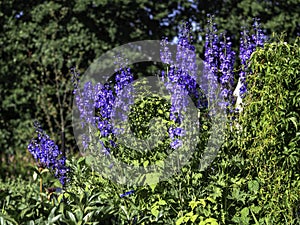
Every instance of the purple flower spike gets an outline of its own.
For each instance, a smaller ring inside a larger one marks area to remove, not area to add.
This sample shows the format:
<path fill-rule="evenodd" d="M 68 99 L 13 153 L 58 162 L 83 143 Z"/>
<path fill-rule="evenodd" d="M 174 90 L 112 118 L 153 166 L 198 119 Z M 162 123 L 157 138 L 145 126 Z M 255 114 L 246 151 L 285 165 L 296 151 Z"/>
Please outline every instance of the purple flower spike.
<path fill-rule="evenodd" d="M 55 175 L 59 180 L 62 185 L 64 186 L 67 181 L 67 174 L 69 170 L 66 166 L 66 159 L 61 152 L 56 144 L 50 138 L 41 128 L 38 122 L 35 122 L 35 127 L 38 134 L 38 138 L 36 139 L 32 139 L 29 144 L 28 147 L 29 152 L 33 155 L 34 158 L 39 164 L 42 168 L 47 168 L 53 171 Z"/>
<path fill-rule="evenodd" d="M 186 110 L 189 103 L 188 101 L 189 95 L 197 100 L 197 107 L 202 104 L 198 101 L 200 96 L 198 92 L 197 87 L 196 77 L 197 69 L 195 47 L 191 43 L 192 39 L 191 32 L 191 26 L 187 23 L 181 26 L 179 38 L 177 46 L 176 59 L 174 63 L 171 59 L 171 55 L 167 46 L 167 41 L 165 38 L 161 43 L 162 48 L 161 55 L 161 61 L 169 65 L 168 73 L 162 72 L 162 79 L 167 89 L 171 94 L 171 100 L 170 119 L 178 125 L 182 124 L 184 117 L 184 113 Z M 176 138 L 185 134 L 184 130 L 180 128 L 173 127 L 169 129 L 169 135 L 173 142 L 172 141 L 171 148 L 176 148 L 180 146 L 181 141 L 177 140 Z"/>
<path fill-rule="evenodd" d="M 251 56 L 251 55 L 255 50 L 258 47 L 263 47 L 263 45 L 266 39 L 266 37 L 263 33 L 262 29 L 260 28 L 259 21 L 258 19 L 254 19 L 254 23 L 253 26 L 255 34 L 249 36 L 249 32 L 244 29 L 241 33 L 240 46 L 240 52 L 239 56 L 241 60 L 242 69 L 239 75 L 242 84 L 240 90 L 240 95 L 243 99 L 244 98 L 247 91 L 246 76 L 246 71 L 248 70 L 249 66 L 249 60 Z"/>
<path fill-rule="evenodd" d="M 220 42 L 220 52 L 219 56 L 220 62 L 220 71 L 221 75 L 219 79 L 220 80 L 221 88 L 221 94 L 224 99 L 224 103 L 223 101 L 222 106 L 224 108 L 228 108 L 228 106 L 230 111 L 232 106 L 233 106 L 234 102 L 232 95 L 232 89 L 234 82 L 234 71 L 235 53 L 231 48 L 232 43 L 230 42 L 230 38 L 226 38 L 224 34 L 223 36 L 223 41 Z"/>
<path fill-rule="evenodd" d="M 172 64 L 173 64 L 172 58 L 171 58 L 172 56 L 170 51 L 167 45 L 168 45 L 169 41 L 168 43 L 168 38 L 163 38 L 160 44 L 161 46 L 160 54 L 161 60 L 163 63 L 171 65 Z"/>
<path fill-rule="evenodd" d="M 117 65 L 114 87 L 108 82 L 104 84 L 98 83 L 94 85 L 90 82 L 85 82 L 83 90 L 78 89 L 79 79 L 79 75 L 74 69 L 70 70 L 73 74 L 73 81 L 75 89 L 74 91 L 76 103 L 80 113 L 80 117 L 82 120 L 82 127 L 91 126 L 98 128 L 102 137 L 108 137 L 111 135 L 115 134 L 121 129 L 115 129 L 112 124 L 111 121 L 114 116 L 118 116 L 123 120 L 127 120 L 127 113 L 129 106 L 133 103 L 132 94 L 132 88 L 131 84 L 133 81 L 133 76 L 129 67 L 127 67 L 125 60 L 120 56 L 116 56 L 115 64 Z M 89 144 L 92 140 L 88 136 L 83 136 L 83 145 L 84 149 L 87 148 Z M 101 143 L 104 148 L 103 153 L 106 155 L 110 153 L 110 148 Z"/>
<path fill-rule="evenodd" d="M 216 25 L 213 21 L 213 16 L 209 15 L 208 16 L 208 26 L 206 35 L 205 40 L 205 61 L 204 59 L 205 65 L 205 70 L 206 76 L 203 77 L 204 80 L 201 83 L 203 84 L 203 88 L 208 92 L 208 96 L 207 96 L 210 101 L 211 102 L 215 102 L 214 101 L 217 97 L 215 90 L 217 89 L 218 82 L 218 78 L 219 56 L 219 46 L 218 48 L 219 39 L 217 34 L 217 30 Z M 215 112 L 214 108 L 209 111 L 213 115 Z"/>

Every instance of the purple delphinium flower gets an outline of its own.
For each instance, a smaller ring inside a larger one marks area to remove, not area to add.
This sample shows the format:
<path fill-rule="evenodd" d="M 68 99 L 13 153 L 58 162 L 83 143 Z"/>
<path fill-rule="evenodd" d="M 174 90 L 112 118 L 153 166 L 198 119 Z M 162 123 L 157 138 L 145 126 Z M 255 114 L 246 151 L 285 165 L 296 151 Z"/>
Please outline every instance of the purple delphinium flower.
<path fill-rule="evenodd" d="M 185 134 L 185 130 L 179 127 L 175 128 L 171 127 L 169 129 L 170 138 L 172 138 L 172 139 L 176 136 L 184 136 Z"/>
<path fill-rule="evenodd" d="M 168 47 L 169 41 L 168 43 L 168 38 L 163 38 L 161 41 L 160 46 L 161 44 L 160 55 L 161 61 L 166 64 L 172 65 L 173 63 L 172 56 L 170 51 Z"/>
<path fill-rule="evenodd" d="M 115 98 L 115 94 L 114 96 L 113 90 L 109 84 L 105 84 L 103 85 L 98 85 L 96 86 L 94 106 L 100 115 L 100 117 L 97 117 L 96 121 L 97 127 L 100 131 L 101 132 L 101 136 L 106 137 L 110 135 L 108 134 L 112 134 L 113 128 L 110 122 L 111 117 L 113 113 L 113 109 Z"/>
<path fill-rule="evenodd" d="M 196 62 L 196 58 L 195 47 L 191 44 L 193 40 L 193 38 L 191 35 L 191 28 L 189 24 L 190 23 L 183 24 L 180 30 L 180 34 L 177 46 L 176 61 L 175 67 L 176 66 L 179 70 L 180 68 L 180 75 L 187 74 L 193 78 L 196 79 L 197 66 Z"/>
<path fill-rule="evenodd" d="M 124 121 L 126 114 L 124 111 L 128 110 L 129 105 L 132 104 L 131 88 L 131 84 L 133 80 L 133 76 L 131 73 L 130 68 L 125 65 L 120 56 L 117 60 L 117 63 L 119 67 L 116 71 L 115 82 L 114 86 L 108 82 L 104 84 L 97 83 L 95 86 L 90 82 L 86 82 L 82 91 L 78 89 L 79 79 L 79 74 L 74 69 L 70 71 L 73 73 L 74 92 L 76 103 L 80 113 L 80 117 L 82 120 L 82 126 L 91 125 L 98 128 L 102 137 L 108 137 L 118 132 L 118 129 L 114 129 L 111 121 L 113 116 L 121 116 Z M 85 135 L 83 137 L 83 147 L 87 148 L 91 138 Z M 110 151 L 110 148 L 101 141 L 99 142 L 104 148 L 103 152 L 107 155 Z M 115 147 L 115 143 L 109 146 Z M 115 109 L 121 109 L 117 111 L 117 113 Z"/>
<path fill-rule="evenodd" d="M 182 146 L 182 140 L 176 139 L 175 140 L 171 142 L 170 146 L 172 147 L 170 148 L 176 149 L 181 146 Z"/>
<path fill-rule="evenodd" d="M 120 67 L 117 72 L 116 79 L 116 83 L 114 87 L 116 97 L 115 100 L 114 106 L 115 110 L 113 112 L 113 117 L 117 117 L 119 119 L 123 121 L 127 121 L 128 119 L 128 111 L 130 107 L 134 102 L 133 97 L 133 88 L 132 84 L 133 80 L 133 76 L 131 72 L 130 68 L 125 65 L 124 66 L 125 67 Z M 120 63 L 119 66 L 123 65 L 123 63 Z"/>
<path fill-rule="evenodd" d="M 93 124 L 95 123 L 94 116 L 94 88 L 92 84 L 92 82 L 85 82 L 83 90 L 80 90 L 78 86 L 79 84 L 79 78 L 80 74 L 74 69 L 76 68 L 71 68 L 71 73 L 73 74 L 72 79 L 74 87 L 74 89 L 73 93 L 75 97 L 76 104 L 80 113 L 80 119 L 82 119 L 82 128 L 83 128 L 88 124 Z"/>
<path fill-rule="evenodd" d="M 232 43 L 230 42 L 230 38 L 223 35 L 223 41 L 220 41 L 219 60 L 220 58 L 220 71 L 221 75 L 219 79 L 221 86 L 221 94 L 224 99 L 224 103 L 221 105 L 225 108 L 229 109 L 230 112 L 232 112 L 232 107 L 234 103 L 232 95 L 232 91 L 234 82 L 234 71 L 233 73 L 235 58 L 235 53 L 231 48 Z"/>
<path fill-rule="evenodd" d="M 260 25 L 259 21 L 261 21 L 257 18 L 255 18 L 254 21 L 253 25 L 254 33 L 252 36 L 252 40 L 253 40 L 255 46 L 258 47 L 263 47 L 263 46 L 265 42 L 267 37 L 266 36 L 263 32 Z"/>
<path fill-rule="evenodd" d="M 178 40 L 176 56 L 176 60 L 174 63 L 171 59 L 171 54 L 167 46 L 167 41 L 165 40 L 162 41 L 162 45 L 161 58 L 162 62 L 169 64 L 168 71 L 166 75 L 166 80 L 163 78 L 166 88 L 170 91 L 171 95 L 171 100 L 170 119 L 174 121 L 177 125 L 181 124 L 184 118 L 183 113 L 186 109 L 188 105 L 188 96 L 192 96 L 198 100 L 197 96 L 199 96 L 197 89 L 196 77 L 197 69 L 196 59 L 195 48 L 191 43 L 192 37 L 190 34 L 190 27 L 188 22 L 181 27 L 179 40 Z M 174 127 L 170 127 L 169 131 L 169 135 L 172 140 L 171 147 L 176 148 L 180 146 L 181 141 L 175 138 L 184 135 L 184 131 L 182 128 Z M 178 129 L 182 131 L 179 136 Z"/>
<path fill-rule="evenodd" d="M 93 86 L 92 82 L 86 82 L 84 85 L 83 89 L 80 89 L 79 86 L 80 81 L 79 79 L 80 75 L 76 70 L 75 68 L 71 68 L 72 77 L 72 81 L 74 86 L 74 90 L 73 92 L 76 104 L 80 114 L 81 124 L 81 128 L 89 128 L 90 125 L 95 126 L 97 119 L 98 118 L 94 116 L 95 112 L 95 97 L 96 87 Z M 84 149 L 86 149 L 90 143 L 91 139 L 89 134 L 83 134 L 82 137 L 82 144 Z"/>
<path fill-rule="evenodd" d="M 116 71 L 115 82 L 113 89 L 111 85 L 107 84 L 97 89 L 99 90 L 96 93 L 95 105 L 96 109 L 100 112 L 101 118 L 98 118 L 97 122 L 97 126 L 101 133 L 101 137 L 108 137 L 115 134 L 118 134 L 122 128 L 115 128 L 112 124 L 112 119 L 116 117 L 123 121 L 127 121 L 127 113 L 129 106 L 133 103 L 133 99 L 131 95 L 132 88 L 133 76 L 129 67 L 124 63 L 124 59 L 119 55 L 116 63 L 118 67 L 115 71 Z M 110 151 L 110 147 L 116 147 L 116 142 L 111 141 L 109 145 L 105 145 L 102 141 L 101 143 L 103 147 L 103 152 L 106 156 Z"/>
<path fill-rule="evenodd" d="M 208 16 L 208 26 L 206 35 L 205 40 L 205 52 L 204 54 L 205 58 L 204 63 L 205 61 L 205 68 L 204 66 L 205 76 L 203 76 L 203 80 L 204 79 L 201 83 L 203 84 L 203 88 L 207 91 L 208 99 L 212 103 L 216 98 L 217 97 L 215 92 L 217 86 L 218 78 L 219 55 L 219 49 L 218 45 L 219 39 L 217 34 L 217 30 L 216 25 L 213 21 L 213 16 L 209 15 Z M 214 114 L 214 110 L 209 111 L 213 114 Z"/>
<path fill-rule="evenodd" d="M 239 73 L 241 84 L 240 91 L 240 95 L 242 98 L 244 97 L 247 90 L 246 77 L 246 71 L 248 67 L 248 61 L 255 47 L 251 40 L 251 35 L 250 37 L 249 32 L 244 29 L 241 33 L 242 36 L 240 40 L 240 52 L 239 56 L 241 61 L 241 66 L 242 66 L 240 74 Z"/>
<path fill-rule="evenodd" d="M 63 186 L 66 184 L 67 180 L 67 174 L 69 170 L 66 166 L 66 159 L 61 152 L 56 144 L 50 138 L 41 128 L 39 124 L 36 121 L 34 125 L 38 134 L 38 138 L 36 139 L 32 139 L 29 144 L 28 147 L 29 152 L 33 155 L 34 158 L 41 168 L 47 168 L 53 171 L 55 175 Z"/>
<path fill-rule="evenodd" d="M 241 61 L 242 68 L 240 74 L 239 73 L 241 84 L 242 84 L 240 88 L 240 94 L 241 98 L 244 98 L 247 91 L 246 74 L 247 71 L 249 67 L 248 63 L 252 53 L 255 51 L 256 47 L 263 47 L 266 37 L 263 33 L 262 29 L 260 28 L 259 21 L 258 19 L 254 19 L 254 23 L 253 26 L 255 34 L 251 35 L 250 36 L 249 31 L 248 31 L 244 28 L 242 32 L 241 31 L 240 48 L 240 52 L 239 56 Z"/>
<path fill-rule="evenodd" d="M 131 190 L 122 194 L 120 194 L 120 198 L 122 198 L 129 195 L 134 193 L 134 190 Z"/>
<path fill-rule="evenodd" d="M 206 35 L 205 40 L 205 61 L 207 65 L 206 65 L 210 71 L 213 76 L 214 74 L 214 77 L 217 77 L 218 67 L 218 63 L 219 49 L 218 45 L 219 39 L 217 34 L 217 30 L 216 25 L 213 21 L 213 16 L 209 15 L 208 16 L 208 26 Z"/>
<path fill-rule="evenodd" d="M 89 136 L 84 134 L 82 137 L 82 144 L 84 149 L 86 149 L 88 146 L 90 142 L 90 137 Z"/>

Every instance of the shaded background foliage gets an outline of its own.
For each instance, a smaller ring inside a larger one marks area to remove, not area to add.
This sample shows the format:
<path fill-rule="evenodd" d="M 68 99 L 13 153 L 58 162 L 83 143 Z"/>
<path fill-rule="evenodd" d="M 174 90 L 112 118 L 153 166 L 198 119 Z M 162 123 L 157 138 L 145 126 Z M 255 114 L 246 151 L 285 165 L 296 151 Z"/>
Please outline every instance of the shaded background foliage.
<path fill-rule="evenodd" d="M 197 51 L 203 56 L 204 41 L 201 41 L 205 33 L 206 22 L 208 13 L 214 14 L 220 32 L 227 30 L 232 37 L 234 48 L 238 49 L 238 44 L 240 27 L 253 17 L 261 18 L 262 27 L 269 35 L 273 32 L 286 32 L 286 41 L 292 41 L 299 33 L 299 0 L 283 1 L 252 1 L 248 0 L 238 1 L 229 0 L 207 1 L 198 3 L 191 1 L 152 1 L 140 0 L 134 1 L 120 0 L 106 1 L 102 0 L 42 1 L 23 1 L 5 0 L 0 3 L 0 37 L 1 49 L 0 72 L 0 127 L 1 177 L 11 176 L 19 174 L 27 174 L 25 165 L 32 160 L 26 149 L 28 143 L 34 132 L 32 125 L 32 119 L 38 119 L 49 134 L 61 147 L 64 141 L 68 154 L 77 152 L 71 126 L 71 112 L 72 92 L 70 68 L 76 65 L 82 73 L 88 68 L 89 64 L 103 53 L 117 46 L 133 41 L 148 39 L 160 39 L 166 35 L 171 41 L 178 31 L 178 26 L 181 20 L 194 22 L 196 45 Z"/>

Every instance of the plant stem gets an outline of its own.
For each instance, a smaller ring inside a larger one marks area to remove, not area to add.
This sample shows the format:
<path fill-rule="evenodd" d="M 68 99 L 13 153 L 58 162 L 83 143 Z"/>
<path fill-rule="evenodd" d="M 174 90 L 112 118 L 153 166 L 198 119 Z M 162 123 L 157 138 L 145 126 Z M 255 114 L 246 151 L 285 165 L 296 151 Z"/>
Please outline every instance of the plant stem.
<path fill-rule="evenodd" d="M 42 187 L 43 187 L 42 177 L 40 177 L 40 194 L 41 200 L 43 203 L 42 191 L 43 191 Z"/>

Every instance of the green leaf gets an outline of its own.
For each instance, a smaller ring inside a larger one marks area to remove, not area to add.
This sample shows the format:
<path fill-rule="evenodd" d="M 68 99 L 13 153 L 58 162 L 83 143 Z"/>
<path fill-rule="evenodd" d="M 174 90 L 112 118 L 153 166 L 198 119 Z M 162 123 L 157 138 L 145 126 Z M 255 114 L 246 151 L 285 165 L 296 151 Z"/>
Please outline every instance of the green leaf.
<path fill-rule="evenodd" d="M 74 214 L 72 212 L 68 211 L 67 210 L 67 214 L 73 223 L 74 221 L 75 225 L 77 221 Z"/>
<path fill-rule="evenodd" d="M 205 220 L 205 224 L 216 225 L 218 225 L 218 223 L 216 219 L 212 218 L 209 218 Z"/>
<path fill-rule="evenodd" d="M 196 215 L 192 215 L 190 218 L 191 222 L 193 222 L 194 223 L 198 217 L 197 213 Z"/>
<path fill-rule="evenodd" d="M 184 222 L 184 218 L 186 217 L 180 217 L 178 220 L 177 218 L 176 225 L 180 225 Z"/>
<path fill-rule="evenodd" d="M 167 205 L 166 201 L 165 200 L 159 199 L 158 204 L 161 205 Z"/>
<path fill-rule="evenodd" d="M 161 174 L 159 173 L 148 173 L 147 175 L 146 173 L 146 178 L 145 182 L 148 184 L 157 184 L 159 182 L 159 178 Z"/>
<path fill-rule="evenodd" d="M 159 213 L 158 206 L 151 208 L 151 214 L 155 216 L 156 217 L 158 217 Z"/>
<path fill-rule="evenodd" d="M 149 160 L 147 160 L 143 162 L 143 166 L 146 167 L 149 165 Z"/>
<path fill-rule="evenodd" d="M 80 157 L 77 162 L 78 164 L 82 164 L 80 163 L 84 164 L 85 160 L 85 157 Z"/>
<path fill-rule="evenodd" d="M 292 122 L 294 125 L 297 131 L 298 128 L 297 123 L 297 118 L 295 117 L 291 117 L 287 119 Z"/>
<path fill-rule="evenodd" d="M 259 185 L 258 181 L 254 180 L 250 180 L 248 183 L 248 187 L 251 192 L 257 193 L 259 189 Z"/>
<path fill-rule="evenodd" d="M 54 223 L 62 217 L 61 213 L 60 215 L 58 215 L 54 217 L 49 221 L 52 223 Z"/>
<path fill-rule="evenodd" d="M 41 170 L 40 174 L 49 173 L 50 172 L 49 169 L 45 168 L 46 169 L 42 169 L 42 172 Z"/>
<path fill-rule="evenodd" d="M 249 209 L 246 207 L 242 209 L 241 212 L 241 217 L 244 218 L 248 217 L 249 213 Z"/>
<path fill-rule="evenodd" d="M 160 168 L 164 168 L 164 161 L 162 160 L 158 160 L 154 163 Z"/>

